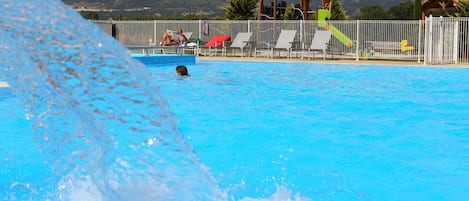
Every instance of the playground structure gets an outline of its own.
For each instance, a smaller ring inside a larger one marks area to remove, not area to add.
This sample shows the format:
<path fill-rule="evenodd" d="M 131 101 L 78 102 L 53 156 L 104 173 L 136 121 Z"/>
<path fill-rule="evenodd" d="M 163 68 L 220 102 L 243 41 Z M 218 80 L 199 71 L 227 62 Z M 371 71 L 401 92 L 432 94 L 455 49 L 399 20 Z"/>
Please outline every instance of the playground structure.
<path fill-rule="evenodd" d="M 310 0 L 300 0 L 300 9 L 302 10 L 303 18 L 301 19 L 307 19 L 309 7 Z M 259 0 L 258 19 L 261 19 L 263 15 L 262 11 L 263 11 L 264 4 L 264 0 Z M 276 13 L 277 11 L 277 0 L 273 0 L 273 4 L 272 5 L 273 9 L 273 13 Z M 324 7 L 325 3 L 330 4 L 330 0 L 322 0 L 322 3 L 324 9 Z M 276 16 L 275 14 L 271 16 L 267 19 L 272 19 L 276 20 Z"/>
<path fill-rule="evenodd" d="M 335 27 L 327 22 L 331 15 L 331 13 L 329 10 L 323 9 L 319 9 L 318 12 L 318 25 L 326 30 L 327 30 L 331 31 L 332 35 L 337 39 L 343 44 L 350 48 L 352 47 L 353 43 L 351 39 Z"/>
<path fill-rule="evenodd" d="M 330 31 L 334 37 L 340 41 L 341 43 L 350 48 L 353 46 L 353 42 L 348 36 L 341 32 L 341 31 L 331 24 L 327 23 L 331 16 L 331 4 L 330 0 L 322 0 L 321 9 L 318 9 L 317 16 L 318 26 Z M 300 0 L 300 8 L 302 16 L 302 19 L 308 19 L 309 9 L 309 0 Z M 260 0 L 259 3 L 260 6 L 258 15 L 258 19 L 262 19 L 263 16 L 266 16 L 262 13 L 263 9 L 263 5 L 264 1 Z M 273 0 L 273 13 L 277 13 L 277 0 Z M 268 17 L 268 19 L 276 20 L 276 14 L 272 14 L 274 15 Z"/>

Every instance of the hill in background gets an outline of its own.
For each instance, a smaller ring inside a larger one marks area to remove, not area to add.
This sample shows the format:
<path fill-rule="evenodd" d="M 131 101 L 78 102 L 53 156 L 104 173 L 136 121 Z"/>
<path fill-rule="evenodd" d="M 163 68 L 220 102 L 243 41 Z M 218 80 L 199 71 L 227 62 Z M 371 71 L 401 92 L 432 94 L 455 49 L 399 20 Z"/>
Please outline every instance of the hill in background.
<path fill-rule="evenodd" d="M 211 17 L 224 16 L 221 6 L 229 5 L 229 0 L 61 0 L 66 4 L 70 5 L 78 11 L 103 12 L 107 12 L 117 14 L 119 13 L 131 16 L 139 15 L 160 16 L 177 16 L 191 14 L 195 14 L 206 15 Z M 392 1 L 388 0 L 341 0 L 342 4 L 347 13 L 348 16 L 354 16 L 358 14 L 360 7 L 374 5 L 379 5 L 388 8 L 403 2 L 411 1 L 409 0 L 396 0 Z M 310 9 L 315 10 L 319 8 L 321 4 L 321 0 L 310 0 Z M 298 4 L 300 0 L 284 0 L 288 5 L 292 3 Z M 273 2 L 272 0 L 264 0 L 265 4 Z M 281 0 L 276 0 L 279 4 Z"/>

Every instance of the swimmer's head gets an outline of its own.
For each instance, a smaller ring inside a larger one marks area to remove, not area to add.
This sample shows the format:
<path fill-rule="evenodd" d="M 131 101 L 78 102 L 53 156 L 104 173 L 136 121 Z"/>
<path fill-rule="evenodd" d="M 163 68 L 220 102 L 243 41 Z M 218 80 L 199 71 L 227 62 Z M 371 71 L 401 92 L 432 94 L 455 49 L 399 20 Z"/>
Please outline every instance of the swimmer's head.
<path fill-rule="evenodd" d="M 176 74 L 179 76 L 189 76 L 188 71 L 186 66 L 180 65 L 176 67 Z"/>

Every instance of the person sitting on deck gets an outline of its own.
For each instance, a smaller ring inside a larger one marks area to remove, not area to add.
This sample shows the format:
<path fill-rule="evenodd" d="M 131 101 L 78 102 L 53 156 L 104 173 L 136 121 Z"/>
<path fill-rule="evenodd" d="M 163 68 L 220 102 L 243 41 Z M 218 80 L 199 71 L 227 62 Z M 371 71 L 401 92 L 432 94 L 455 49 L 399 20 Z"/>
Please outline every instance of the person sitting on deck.
<path fill-rule="evenodd" d="M 187 39 L 185 35 L 183 33 L 182 29 L 177 30 L 179 31 L 169 31 L 169 30 L 163 33 L 163 35 L 162 39 L 160 43 L 161 46 L 168 46 L 183 45 L 187 43 Z"/>

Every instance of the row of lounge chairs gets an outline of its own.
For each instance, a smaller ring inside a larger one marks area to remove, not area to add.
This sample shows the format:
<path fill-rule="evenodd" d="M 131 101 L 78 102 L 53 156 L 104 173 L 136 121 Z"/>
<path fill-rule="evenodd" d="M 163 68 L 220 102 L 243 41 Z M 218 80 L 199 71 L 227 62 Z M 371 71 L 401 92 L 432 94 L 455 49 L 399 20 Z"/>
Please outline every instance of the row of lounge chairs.
<path fill-rule="evenodd" d="M 314 57 L 316 52 L 322 53 L 325 60 L 327 48 L 332 35 L 330 31 L 324 30 L 318 30 L 316 31 L 309 47 L 302 49 L 293 49 L 293 43 L 298 30 L 281 30 L 275 45 L 271 47 L 265 47 L 263 48 L 257 47 L 255 41 L 252 40 L 253 32 L 240 32 L 231 40 L 231 36 L 221 35 L 215 35 L 206 43 L 202 45 L 191 43 L 180 46 L 159 46 L 155 44 L 151 44 L 148 46 L 130 46 L 129 49 L 147 49 L 147 54 L 149 49 L 155 50 L 156 49 L 161 49 L 163 53 L 168 49 L 176 49 L 176 52 L 181 54 L 186 50 L 191 50 L 196 54 L 208 56 L 227 56 L 227 52 L 231 53 L 231 55 L 237 55 L 244 56 L 248 54 L 255 57 L 259 56 L 276 57 L 275 52 L 280 56 L 281 51 L 285 51 L 288 58 L 291 58 L 293 52 L 301 52 L 302 57 L 305 56 L 309 58 Z M 185 32 L 186 37 L 189 39 L 192 34 L 191 32 Z"/>
<path fill-rule="evenodd" d="M 300 52 L 304 56 L 310 58 L 315 56 L 315 53 L 322 53 L 325 60 L 325 58 L 329 43 L 332 35 L 330 31 L 324 30 L 317 30 L 309 46 L 304 49 L 293 49 L 293 43 L 298 30 L 281 30 L 275 45 L 271 47 L 260 48 L 252 46 L 256 43 L 252 41 L 252 37 L 253 33 L 249 32 L 239 32 L 233 40 L 228 36 L 215 36 L 207 43 L 198 47 L 200 54 L 211 56 L 221 54 L 221 56 L 227 56 L 227 51 L 231 50 L 232 55 L 236 55 L 237 51 L 235 50 L 239 50 L 241 56 L 245 56 L 245 50 L 249 48 L 249 53 L 256 57 L 257 56 L 280 57 L 280 52 L 285 51 L 288 58 L 291 58 L 293 52 Z M 278 55 L 274 54 L 278 52 Z"/>

